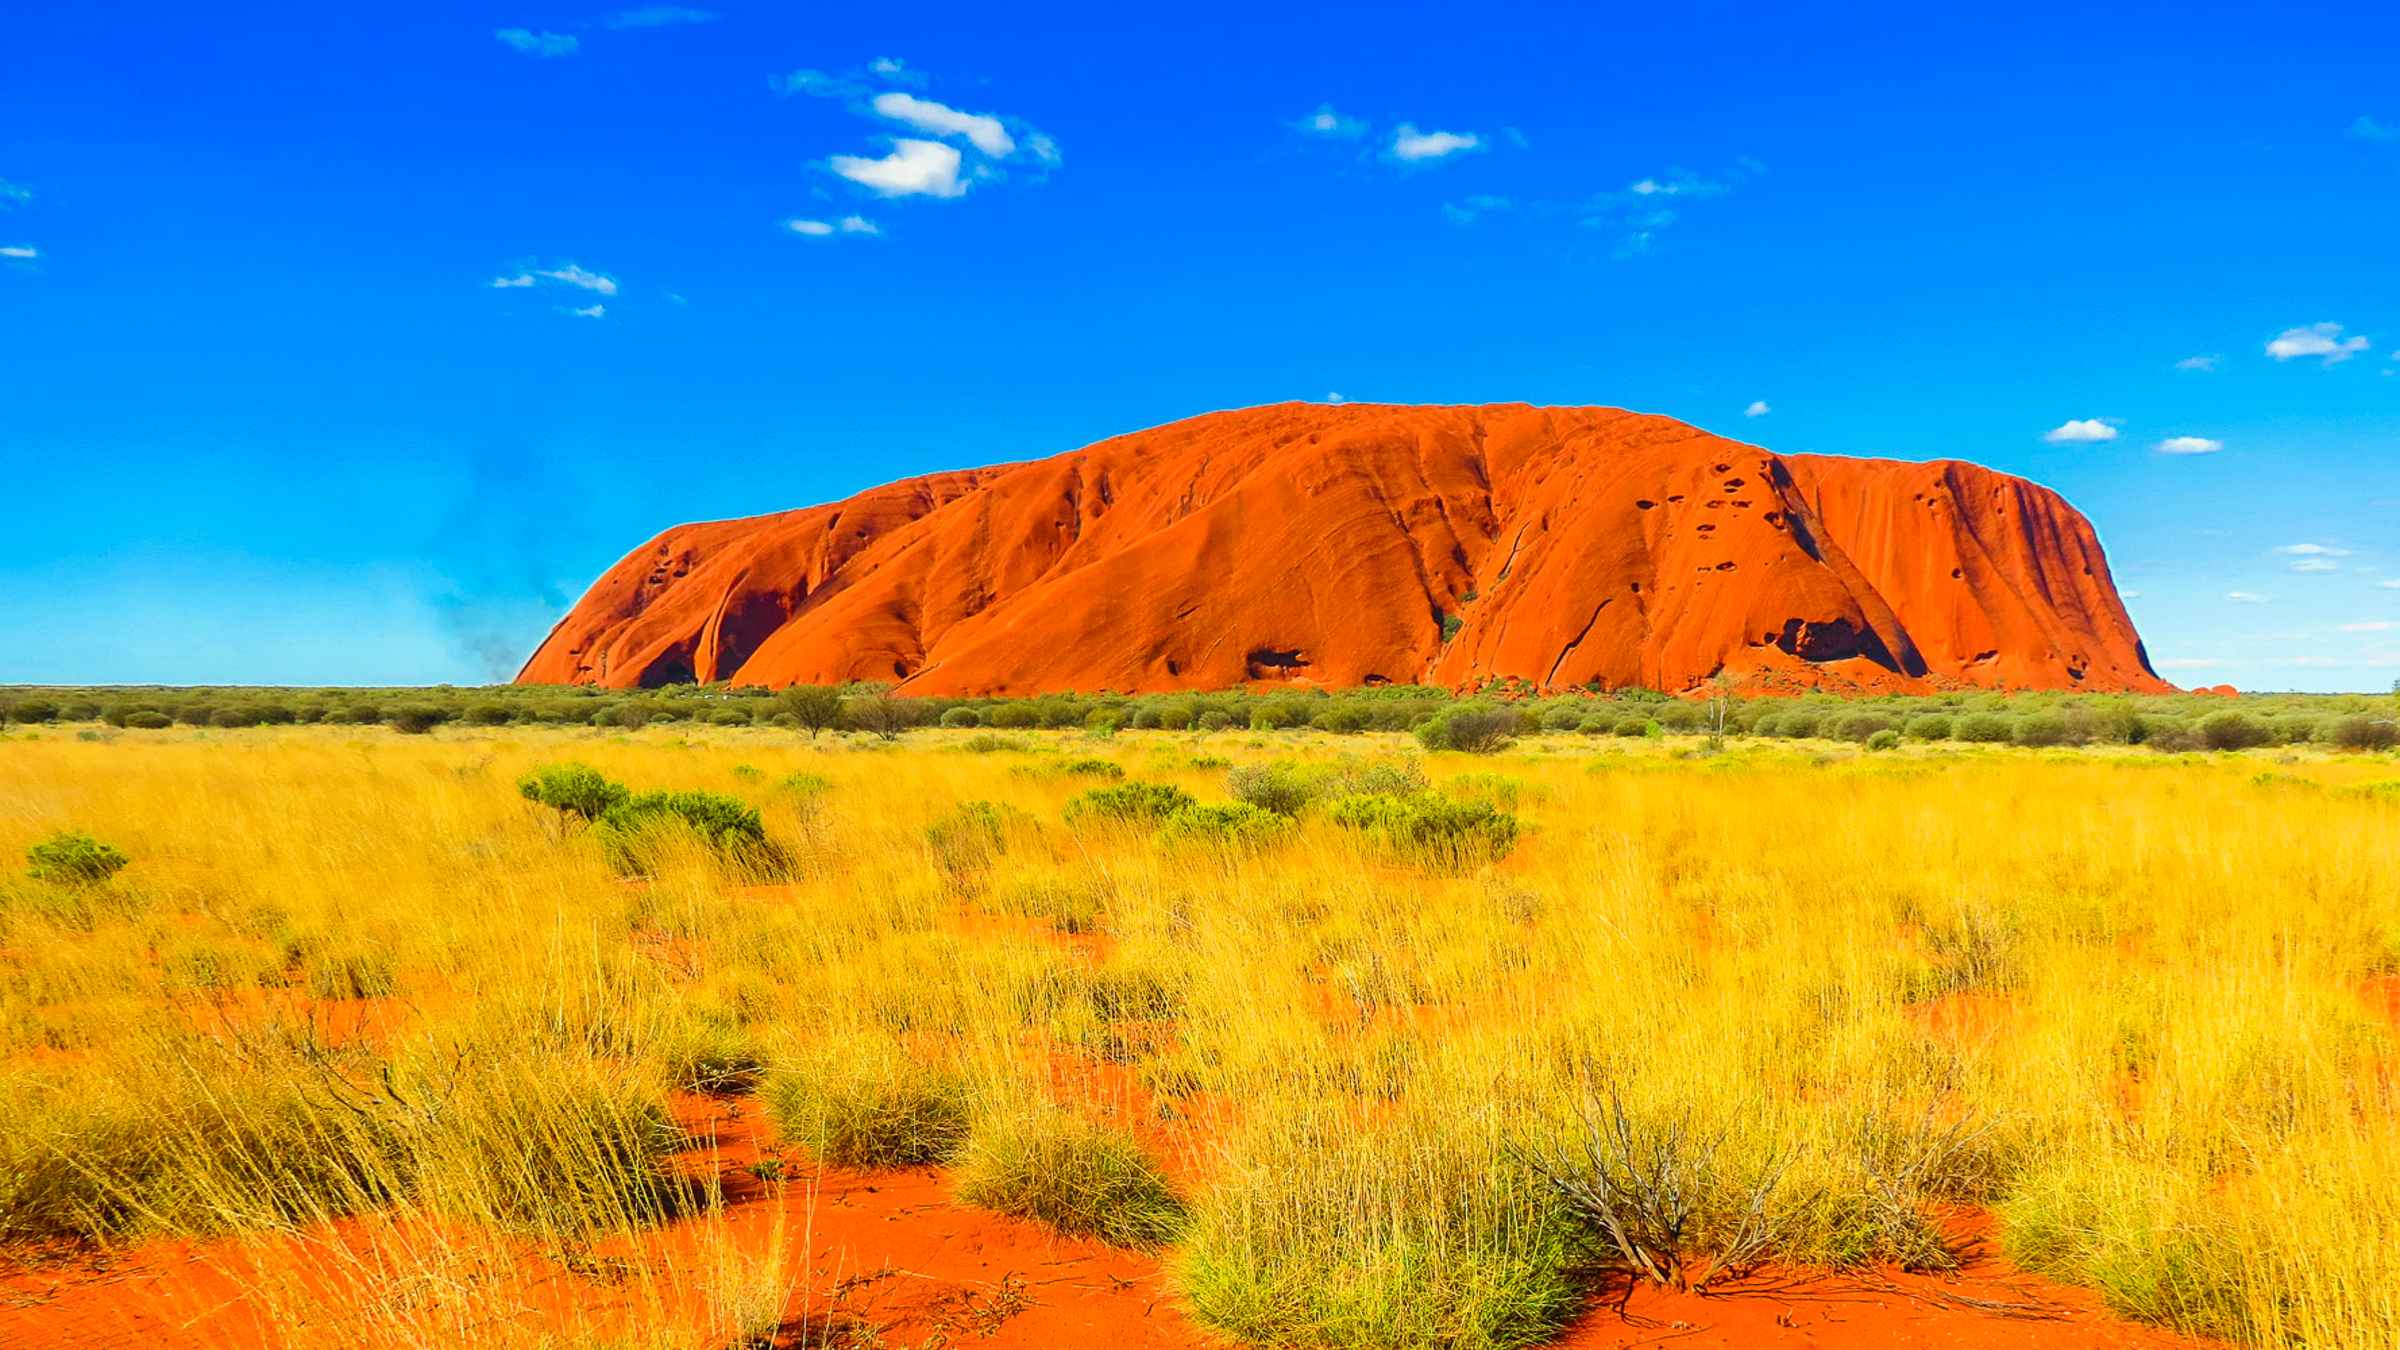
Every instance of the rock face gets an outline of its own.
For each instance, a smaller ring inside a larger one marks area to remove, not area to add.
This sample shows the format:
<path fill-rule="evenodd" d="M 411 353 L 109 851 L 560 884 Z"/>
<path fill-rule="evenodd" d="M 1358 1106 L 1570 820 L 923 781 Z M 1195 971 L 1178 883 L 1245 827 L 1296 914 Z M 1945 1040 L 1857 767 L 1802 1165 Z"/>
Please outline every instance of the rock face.
<path fill-rule="evenodd" d="M 1663 418 L 1610 409 L 1281 405 L 1201 416 L 1030 463 L 928 475 L 806 510 L 671 528 L 607 571 L 526 663 L 518 682 L 644 687 L 691 680 L 767 684 L 897 681 L 903 693 L 968 695 L 1105 689 L 1126 692 L 1298 683 L 1334 688 L 1389 682 L 1470 686 L 1508 675 L 1547 690 L 1591 683 L 1685 690 L 1723 670 L 1748 686 L 1917 691 L 1953 686 L 2163 691 L 2117 594 L 2092 527 L 2052 491 L 1973 465 L 1778 455 Z"/>

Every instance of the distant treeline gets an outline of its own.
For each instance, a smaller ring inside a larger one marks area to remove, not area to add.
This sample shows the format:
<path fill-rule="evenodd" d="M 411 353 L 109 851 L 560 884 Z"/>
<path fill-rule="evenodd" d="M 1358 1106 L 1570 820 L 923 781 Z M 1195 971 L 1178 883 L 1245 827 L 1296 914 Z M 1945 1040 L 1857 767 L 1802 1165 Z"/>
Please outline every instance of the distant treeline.
<path fill-rule="evenodd" d="M 1506 689 L 1467 696 L 1422 686 L 1385 686 L 1336 692 L 1089 693 L 1013 698 L 891 697 L 883 685 L 770 689 L 691 684 L 638 692 L 550 686 L 387 688 L 125 687 L 0 689 L 0 724 L 98 723 L 134 730 L 298 724 L 384 725 L 409 733 L 445 726 L 585 725 L 631 729 L 657 723 L 779 727 L 808 733 L 858 731 L 891 738 L 918 727 L 1178 731 L 1314 729 L 1330 733 L 1413 732 L 1438 745 L 1449 726 L 1476 727 L 1479 735 L 1760 736 L 1889 743 L 1908 740 L 2032 745 L 2137 744 L 2170 751 L 2316 743 L 2348 749 L 2387 750 L 2400 741 L 2400 697 L 2358 694 L 2130 695 L 1966 691 L 1920 696 L 1845 697 L 1829 694 L 1744 698 L 1725 692 L 1679 698 L 1641 688 L 1531 696 Z"/>

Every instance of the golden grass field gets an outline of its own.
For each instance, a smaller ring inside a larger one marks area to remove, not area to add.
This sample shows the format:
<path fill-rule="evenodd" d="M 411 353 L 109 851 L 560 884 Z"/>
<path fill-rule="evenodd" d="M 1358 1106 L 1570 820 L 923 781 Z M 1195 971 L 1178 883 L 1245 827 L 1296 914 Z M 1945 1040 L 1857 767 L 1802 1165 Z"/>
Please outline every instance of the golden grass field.
<path fill-rule="evenodd" d="M 984 736 L 927 730 L 896 744 L 753 729 L 304 729 L 14 736 L 0 756 L 0 1246 L 25 1270 L 177 1244 L 265 1327 L 223 1337 L 338 1346 L 924 1344 L 848 1316 L 794 1259 L 815 1219 L 804 1195 L 771 1223 L 733 1221 L 721 1181 L 680 1172 L 696 1095 L 773 1135 L 747 1173 L 780 1188 L 810 1159 L 868 1168 L 933 1163 L 960 1208 L 1011 1213 L 1149 1255 L 1176 1315 L 1241 1343 L 1372 1347 L 1542 1344 L 1612 1279 L 1710 1285 L 1756 1268 L 1943 1268 L 1961 1214 L 1988 1214 L 2007 1257 L 2135 1319 L 2235 1342 L 2332 1350 L 2400 1345 L 2400 759 L 2309 750 L 2210 755 L 1737 741 L 1713 757 L 1669 742 L 1535 738 L 1497 756 L 1419 755 L 1405 738 L 1250 732 Z M 1067 808 L 1103 780 L 1062 770 L 1087 757 L 1218 803 L 1231 767 L 1286 759 L 1328 772 L 1361 756 L 1417 766 L 1437 791 L 1514 813 L 1522 834 L 1499 860 L 1350 826 L 1326 799 L 1253 834 L 1171 831 Z M 622 876 L 591 829 L 520 796 L 520 774 L 576 760 L 633 789 L 710 789 L 757 805 L 776 856 L 726 859 L 687 835 L 646 838 L 639 877 Z M 66 828 L 102 838 L 132 861 L 106 882 L 34 881 L 15 860 Z"/>

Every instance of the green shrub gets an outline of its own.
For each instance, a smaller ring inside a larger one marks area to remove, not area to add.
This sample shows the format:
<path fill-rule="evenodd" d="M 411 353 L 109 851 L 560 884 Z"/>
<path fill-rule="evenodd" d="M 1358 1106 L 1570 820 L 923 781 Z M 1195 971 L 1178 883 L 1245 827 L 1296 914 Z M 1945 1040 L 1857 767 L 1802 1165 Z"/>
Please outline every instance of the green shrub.
<path fill-rule="evenodd" d="M 723 859 L 756 869 L 769 871 L 780 863 L 780 853 L 766 836 L 758 810 L 737 797 L 701 790 L 668 790 L 635 794 L 605 809 L 595 829 L 612 866 L 622 875 L 649 875 L 659 848 L 676 838 L 696 839 Z"/>
<path fill-rule="evenodd" d="M 1955 738 L 1964 742 L 1980 744 L 2005 744 L 2013 739 L 2014 725 L 2008 717 L 1992 713 L 1972 713 L 1957 719 L 1954 725 Z"/>
<path fill-rule="evenodd" d="M 1183 1223 L 1185 1210 L 1158 1169 L 1129 1136 L 1082 1120 L 1046 1104 L 1016 1114 L 988 1116 L 976 1124 L 959 1161 L 958 1194 L 966 1203 L 1043 1223 L 1063 1233 L 1095 1237 L 1118 1246 L 1152 1248 L 1171 1240 Z"/>
<path fill-rule="evenodd" d="M 1886 728 L 1874 732 L 1866 738 L 1865 745 L 1870 752 L 1886 751 L 1897 747 L 1901 741 L 1901 732 Z"/>
<path fill-rule="evenodd" d="M 1203 732 L 1212 732 L 1226 730 L 1234 725 L 1235 719 L 1228 713 L 1219 709 L 1210 709 L 1199 714 L 1195 721 L 1196 728 Z"/>
<path fill-rule="evenodd" d="M 1515 816 L 1481 802 L 1457 801 L 1430 791 L 1408 795 L 1364 794 L 1337 799 L 1331 806 L 1331 819 L 1341 827 L 1361 833 L 1387 849 L 1437 867 L 1464 868 L 1498 860 L 1512 851 L 1521 829 Z"/>
<path fill-rule="evenodd" d="M 29 698 L 18 702 L 8 708 L 5 719 L 28 724 L 46 724 L 56 720 L 59 715 L 59 707 L 55 702 L 41 698 Z"/>
<path fill-rule="evenodd" d="M 977 728 L 983 725 L 983 720 L 980 714 L 971 707 L 960 706 L 951 708 L 944 712 L 939 719 L 939 725 L 945 728 L 956 729 L 966 729 Z"/>
<path fill-rule="evenodd" d="M 1623 738 L 1636 738 L 1651 735 L 1656 724 L 1644 716 L 1637 714 L 1619 717 L 1612 726 L 1612 735 Z"/>
<path fill-rule="evenodd" d="M 2039 748 L 2053 747 L 2069 743 L 2072 738 L 2072 731 L 2066 718 L 2058 711 L 2043 711 L 2030 714 L 2020 719 L 2013 729 L 2012 738 L 2017 745 Z"/>
<path fill-rule="evenodd" d="M 542 767 L 529 772 L 519 779 L 517 785 L 521 795 L 528 800 L 589 823 L 597 821 L 611 809 L 625 802 L 630 794 L 626 788 L 608 779 L 593 768 L 580 763 L 567 762 Z"/>
<path fill-rule="evenodd" d="M 468 725 L 485 726 L 497 726 L 506 724 L 511 719 L 511 712 L 506 704 L 495 701 L 475 703 L 467 707 L 462 718 Z"/>
<path fill-rule="evenodd" d="M 2255 718 L 2245 713 L 2227 710 L 2211 714 L 2200 722 L 2198 732 L 2207 749 L 2220 751 L 2243 750 L 2266 744 L 2270 737 L 2268 729 Z"/>
<path fill-rule="evenodd" d="M 1824 717 L 1821 711 L 1813 708 L 1795 707 L 1773 715 L 1774 729 L 1767 734 L 1788 738 L 1805 739 L 1819 736 L 1823 726 Z"/>
<path fill-rule="evenodd" d="M 1263 764 L 1245 764 L 1232 768 L 1227 775 L 1227 789 L 1237 802 L 1288 817 L 1297 816 L 1318 793 L 1321 783 L 1299 766 L 1285 760 Z"/>
<path fill-rule="evenodd" d="M 174 722 L 168 715 L 155 710 L 143 709 L 126 713 L 120 725 L 130 729 L 152 730 L 169 728 Z"/>
<path fill-rule="evenodd" d="M 1863 743 L 1879 732 L 1898 729 L 1897 720 L 1885 713 L 1868 711 L 1846 713 L 1835 722 L 1832 730 L 1833 738 Z"/>
<path fill-rule="evenodd" d="M 1294 828 L 1289 816 L 1247 802 L 1222 803 L 1195 803 L 1178 808 L 1166 818 L 1158 837 L 1165 846 L 1201 844 L 1233 851 L 1255 851 L 1287 840 Z"/>
<path fill-rule="evenodd" d="M 2353 714 L 2334 719 L 2327 730 L 2326 740 L 2342 749 L 2367 751 L 2389 750 L 2400 744 L 2400 718 L 2367 714 Z"/>
<path fill-rule="evenodd" d="M 27 852 L 30 873 L 35 879 L 65 885 L 91 885 L 107 881 L 130 861 L 121 851 L 86 834 L 62 830 L 31 846 Z"/>
<path fill-rule="evenodd" d="M 1925 741 L 1941 741 L 1950 739 L 1953 733 L 1953 718 L 1943 714 L 1922 714 L 1909 719 L 1904 728 L 1905 734 L 1909 739 Z"/>
<path fill-rule="evenodd" d="M 1069 825 L 1092 821 L 1109 821 L 1154 826 L 1181 808 L 1195 804 L 1196 799 L 1177 786 L 1139 781 L 1131 781 L 1087 791 L 1069 802 L 1064 813 Z"/>
<path fill-rule="evenodd" d="M 1454 708 L 1435 714 L 1416 729 L 1415 736 L 1428 751 L 1451 750 L 1478 754 L 1493 753 L 1505 748 L 1512 742 L 1519 724 L 1518 714 L 1509 709 L 1469 705 Z"/>
<path fill-rule="evenodd" d="M 435 705 L 423 703 L 411 703 L 392 707 L 385 720 L 395 729 L 405 734 L 427 734 L 447 719 L 447 711 Z"/>

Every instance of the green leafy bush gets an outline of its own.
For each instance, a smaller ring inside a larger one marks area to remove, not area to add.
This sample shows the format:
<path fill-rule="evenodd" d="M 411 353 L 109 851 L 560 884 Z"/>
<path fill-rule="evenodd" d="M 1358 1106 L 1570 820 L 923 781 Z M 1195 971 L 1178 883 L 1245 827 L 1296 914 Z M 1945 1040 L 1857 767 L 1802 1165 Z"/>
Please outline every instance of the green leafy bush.
<path fill-rule="evenodd" d="M 1246 764 L 1234 767 L 1227 773 L 1227 789 L 1237 802 L 1286 817 L 1297 816 L 1320 791 L 1321 781 L 1303 768 L 1287 760 L 1261 764 Z"/>
<path fill-rule="evenodd" d="M 2367 714 L 2354 714 L 2334 719 L 2327 730 L 2326 740 L 2342 749 L 2367 751 L 2388 750 L 2400 744 L 2400 718 Z"/>
<path fill-rule="evenodd" d="M 31 846 L 27 852 L 30 873 L 35 879 L 66 885 L 92 885 L 107 881 L 130 861 L 120 850 L 85 833 L 61 831 Z"/>
<path fill-rule="evenodd" d="M 1428 751 L 1450 750 L 1480 754 L 1497 752 L 1512 743 L 1520 721 L 1518 714 L 1510 709 L 1465 705 L 1435 714 L 1416 729 L 1416 738 Z"/>
<path fill-rule="evenodd" d="M 126 713 L 121 725 L 130 729 L 152 730 L 169 728 L 173 725 L 173 719 L 166 714 L 155 710 L 144 709 Z"/>
<path fill-rule="evenodd" d="M 1886 728 L 1874 732 L 1866 738 L 1865 745 L 1870 752 L 1886 751 L 1897 747 L 1901 741 L 1901 732 Z"/>
<path fill-rule="evenodd" d="M 1179 809 L 1195 804 L 1196 799 L 1181 788 L 1166 784 L 1132 781 L 1087 791 L 1069 802 L 1064 813 L 1068 824 L 1103 821 L 1150 825 L 1159 823 Z"/>
<path fill-rule="evenodd" d="M 1345 797 L 1332 803 L 1330 815 L 1336 825 L 1361 833 L 1390 850 L 1441 868 L 1464 868 L 1498 860 L 1512 851 L 1521 829 L 1515 816 L 1483 802 L 1458 801 L 1430 791 L 1401 796 L 1377 793 Z"/>
<path fill-rule="evenodd" d="M 1911 718 L 1905 725 L 1904 733 L 1910 740 L 1941 741 L 1950 739 L 1953 733 L 1953 718 L 1943 714 L 1923 714 Z"/>
<path fill-rule="evenodd" d="M 2228 710 L 2212 714 L 2201 721 L 2197 729 L 2207 749 L 2222 751 L 2250 749 L 2269 742 L 2270 732 L 2265 725 L 2246 713 Z"/>
<path fill-rule="evenodd" d="M 971 707 L 960 706 L 947 709 L 939 719 L 939 725 L 945 728 L 956 729 L 969 729 L 981 727 L 984 723 L 981 715 Z"/>
<path fill-rule="evenodd" d="M 1289 839 L 1294 827 L 1288 816 L 1248 802 L 1195 803 L 1178 808 L 1167 817 L 1158 835 L 1161 843 L 1169 846 L 1199 844 L 1235 851 L 1255 851 Z"/>
<path fill-rule="evenodd" d="M 1955 738 L 1964 742 L 1980 744 L 2005 744 L 2013 739 L 2014 725 L 2008 717 L 1992 713 L 1972 713 L 1957 719 L 1954 725 Z"/>
<path fill-rule="evenodd" d="M 648 875 L 658 849 L 677 837 L 696 839 L 726 860 L 766 871 L 780 862 L 780 853 L 767 838 L 758 810 L 739 798 L 700 789 L 641 792 L 611 806 L 599 817 L 596 830 L 612 866 L 623 875 Z"/>
<path fill-rule="evenodd" d="M 587 823 L 595 822 L 611 809 L 626 801 L 630 794 L 626 788 L 608 779 L 595 769 L 581 763 L 567 762 L 537 768 L 521 777 L 517 784 L 520 794 L 526 799 Z"/>
<path fill-rule="evenodd" d="M 438 706 L 424 703 L 408 703 L 391 708 L 385 719 L 394 729 L 405 734 L 427 734 L 447 719 L 447 712 Z"/>

